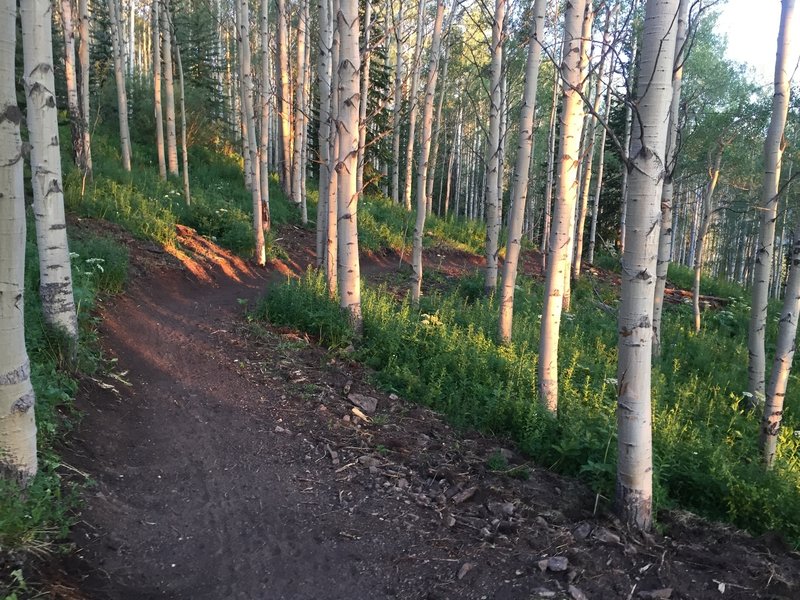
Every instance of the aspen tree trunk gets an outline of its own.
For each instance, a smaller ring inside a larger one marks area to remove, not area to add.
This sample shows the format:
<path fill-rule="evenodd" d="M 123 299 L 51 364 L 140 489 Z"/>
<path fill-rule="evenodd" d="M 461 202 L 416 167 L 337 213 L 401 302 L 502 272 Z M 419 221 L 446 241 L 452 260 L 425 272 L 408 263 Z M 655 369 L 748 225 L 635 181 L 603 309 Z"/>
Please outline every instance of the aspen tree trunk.
<path fill-rule="evenodd" d="M 525 72 L 525 80 L 520 117 L 519 136 L 508 228 L 508 235 L 505 260 L 503 266 L 499 320 L 499 337 L 501 342 L 506 343 L 511 341 L 514 296 L 519 256 L 521 248 L 522 228 L 525 212 L 534 133 L 534 120 L 539 71 L 541 47 L 544 31 L 544 17 L 547 0 L 536 0 L 533 11 Z"/>
<path fill-rule="evenodd" d="M 111 27 L 112 47 L 117 93 L 121 150 L 123 167 L 129 173 L 131 169 L 131 156 L 130 137 L 128 121 L 128 108 L 124 66 L 123 48 L 120 38 L 120 24 L 118 16 L 118 0 L 108 0 L 109 15 Z"/>
<path fill-rule="evenodd" d="M 176 34 L 175 39 L 175 49 L 179 79 L 180 96 L 181 128 L 181 141 L 182 159 L 183 177 L 184 197 L 187 205 L 191 205 L 190 179 L 189 181 L 188 162 L 187 123 L 186 117 L 185 96 L 185 82 L 180 50 Z"/>
<path fill-rule="evenodd" d="M 677 160 L 678 135 L 680 128 L 679 118 L 684 56 L 684 47 L 686 43 L 688 31 L 688 22 L 689 0 L 680 0 L 676 36 L 676 46 L 672 84 L 672 96 L 669 121 L 669 132 L 665 156 L 667 161 L 661 201 L 662 217 L 661 221 L 653 317 L 653 357 L 659 357 L 661 352 L 661 327 L 664 293 L 669 264 L 672 257 L 672 246 L 673 230 L 672 226 L 673 178 Z M 699 313 L 695 314 L 696 330 L 699 330 Z"/>
<path fill-rule="evenodd" d="M 332 0 L 332 12 L 330 17 L 332 32 L 331 61 L 331 120 L 330 145 L 330 179 L 327 204 L 327 219 L 325 269 L 329 296 L 334 299 L 338 296 L 339 266 L 338 181 L 339 171 L 338 167 L 339 155 L 339 78 L 338 71 L 340 52 L 340 39 L 338 23 L 340 0 Z"/>
<path fill-rule="evenodd" d="M 764 465 L 769 470 L 773 467 L 777 449 L 778 437 L 782 421 L 784 400 L 796 346 L 795 342 L 800 308 L 800 228 L 796 225 L 793 234 L 794 239 L 792 248 L 789 274 L 778 330 L 775 355 L 770 378 L 766 391 L 765 405 L 761 425 L 761 436 L 760 441 Z"/>
<path fill-rule="evenodd" d="M 577 176 L 583 115 L 583 103 L 580 96 L 581 76 L 581 37 L 587 0 L 574 0 L 567 4 L 564 20 L 564 37 L 562 62 L 560 68 L 563 84 L 559 150 L 558 180 L 549 243 L 540 339 L 538 372 L 540 398 L 550 412 L 556 413 L 558 404 L 558 369 L 557 356 L 564 286 L 569 277 L 570 257 L 569 239 L 572 235 L 571 214 L 574 214 L 578 191 Z"/>
<path fill-rule="evenodd" d="M 327 217 L 333 171 L 331 160 L 331 86 L 333 31 L 333 22 L 331 0 L 318 0 L 318 20 L 319 24 L 318 53 L 318 65 L 317 70 L 319 97 L 319 197 L 317 207 L 316 263 L 318 268 L 322 267 L 325 256 L 327 229 Z"/>
<path fill-rule="evenodd" d="M 164 0 L 164 5 L 161 13 L 162 23 L 162 52 L 165 101 L 166 135 L 166 149 L 167 167 L 169 175 L 175 176 L 179 174 L 177 151 L 176 117 L 172 54 L 170 1 Z"/>
<path fill-rule="evenodd" d="M 271 118 L 270 110 L 271 84 L 269 24 L 269 0 L 261 0 L 260 14 L 261 72 L 262 85 L 261 102 L 261 122 L 259 156 L 259 163 L 261 191 L 262 215 L 262 229 L 267 233 L 271 228 L 270 196 L 269 187 L 269 159 L 270 129 L 269 125 Z"/>
<path fill-rule="evenodd" d="M 29 133 L 33 196 L 33 210 L 35 219 L 40 271 L 40 294 L 45 322 L 63 332 L 73 344 L 77 343 L 78 332 L 64 210 L 61 166 L 52 54 L 51 5 L 48 0 L 28 0 L 20 6 L 24 62 L 23 79 L 27 101 L 27 122 Z"/>
<path fill-rule="evenodd" d="M 427 204 L 426 210 L 428 215 L 432 214 L 433 192 L 438 154 L 442 115 L 443 102 L 447 88 L 448 77 L 449 47 L 445 47 L 442 58 L 443 63 L 442 74 L 442 83 L 437 103 L 434 120 L 433 136 L 430 161 L 433 169 L 427 179 L 427 188 L 426 192 Z M 449 32 L 449 26 L 452 21 L 452 16 L 448 18 L 448 25 L 447 29 Z M 439 211 L 441 216 L 442 210 L 440 201 Z M 440 183 L 440 197 L 442 190 Z"/>
<path fill-rule="evenodd" d="M 622 261 L 622 284 L 619 320 L 618 407 L 617 411 L 618 451 L 616 505 L 624 523 L 641 530 L 648 530 L 652 524 L 652 444 L 651 391 L 652 317 L 659 232 L 660 204 L 665 162 L 664 155 L 668 131 L 675 47 L 678 0 L 647 0 L 640 68 L 636 88 L 638 110 L 634 129 L 636 133 L 631 150 L 629 172 L 629 193 L 634 202 L 629 205 L 627 242 Z"/>
<path fill-rule="evenodd" d="M 292 128 L 291 115 L 292 111 L 290 99 L 290 78 L 288 28 L 285 0 L 276 0 L 277 14 L 277 32 L 278 74 L 280 81 L 279 110 L 281 125 L 281 140 L 282 156 L 281 181 L 284 191 L 288 197 L 291 197 L 292 155 Z"/>
<path fill-rule="evenodd" d="M 774 249 L 775 225 L 777 214 L 778 190 L 783 150 L 782 140 L 785 127 L 790 96 L 790 78 L 793 65 L 788 62 L 792 47 L 791 30 L 794 13 L 794 0 L 782 0 L 782 6 L 774 78 L 774 92 L 771 118 L 764 149 L 764 178 L 759 206 L 760 220 L 758 248 L 755 258 L 754 274 L 748 342 L 749 357 L 748 374 L 748 390 L 754 402 L 759 402 L 764 398 L 766 358 L 765 339 L 771 260 Z"/>
<path fill-rule="evenodd" d="M 583 259 L 583 251 L 585 222 L 588 210 L 594 158 L 598 124 L 598 120 L 595 115 L 599 114 L 601 103 L 603 99 L 602 84 L 607 58 L 603 57 L 601 60 L 596 73 L 597 78 L 593 106 L 593 113 L 588 119 L 586 135 L 587 140 L 584 161 L 584 168 L 581 195 L 578 205 L 578 213 L 575 240 L 574 258 L 572 266 L 572 278 L 577 281 L 580 277 Z M 610 28 L 613 8 L 607 8 L 601 50 L 601 55 L 605 53 L 605 49 L 611 46 Z M 599 181 L 595 183 L 599 190 Z M 609 77 L 609 87 L 611 82 Z"/>
<path fill-rule="evenodd" d="M 542 271 L 545 272 L 547 265 L 547 257 L 549 253 L 549 242 L 551 222 L 551 212 L 555 173 L 556 127 L 556 123 L 560 78 L 559 71 L 556 67 L 554 70 L 554 76 L 552 100 L 548 134 L 548 147 L 547 178 L 545 190 L 543 219 L 541 243 Z"/>
<path fill-rule="evenodd" d="M 17 105 L 15 82 L 15 70 L 17 7 L 15 0 L 0 0 L 0 329 L 3 339 L 0 349 L 0 479 L 15 480 L 24 485 L 34 477 L 37 471 L 36 428 L 34 413 L 35 397 L 30 378 L 30 366 L 25 346 L 23 310 L 24 278 L 26 235 L 23 172 L 24 159 L 20 130 L 22 114 Z M 44 17 L 51 18 L 48 11 Z"/>
<path fill-rule="evenodd" d="M 486 263 L 484 287 L 485 294 L 489 295 L 496 289 L 498 271 L 499 219 L 500 210 L 498 193 L 500 146 L 502 75 L 502 65 L 506 0 L 495 0 L 495 9 L 492 26 L 490 74 L 490 100 L 489 129 L 485 177 L 486 181 L 485 194 L 485 201 L 487 221 L 486 240 Z"/>
<path fill-rule="evenodd" d="M 72 151 L 75 164 L 83 171 L 85 170 L 83 154 L 83 140 L 82 127 L 83 123 L 78 94 L 78 88 L 75 64 L 75 41 L 72 8 L 72 0 L 61 0 L 61 20 L 64 43 L 64 58 L 68 113 L 70 120 Z"/>
<path fill-rule="evenodd" d="M 600 199 L 604 177 L 605 157 L 605 153 L 607 138 L 607 130 L 603 126 L 601 134 L 600 148 L 598 160 L 598 169 L 596 177 L 596 185 L 592 205 L 592 216 L 590 225 L 590 229 L 587 258 L 587 263 L 594 266 L 594 260 L 596 244 L 596 237 Z M 607 121 L 611 113 L 611 84 L 607 85 L 605 102 L 606 108 L 606 119 Z M 613 68 L 610 73 L 613 74 Z"/>
<path fill-rule="evenodd" d="M 400 185 L 399 173 L 400 169 L 400 155 L 402 100 L 403 69 L 402 41 L 401 37 L 402 1 L 396 17 L 394 17 L 394 34 L 396 59 L 394 85 L 393 111 L 392 120 L 393 131 L 392 144 L 392 182 L 391 189 L 393 203 L 399 203 L 400 199 L 399 191 Z"/>
<path fill-rule="evenodd" d="M 357 168 L 357 187 L 359 195 L 363 195 L 364 179 L 363 180 L 366 143 L 367 123 L 368 93 L 370 82 L 371 45 L 372 13 L 372 9 L 371 2 L 367 1 L 364 5 L 364 47 L 362 52 L 361 75 L 361 90 L 359 112 L 359 140 Z"/>
<path fill-rule="evenodd" d="M 702 215 L 696 241 L 693 287 L 693 304 L 694 326 L 695 333 L 699 332 L 701 327 L 700 298 L 700 286 L 702 271 L 704 265 L 703 254 L 704 244 L 709 228 L 713 214 L 713 200 L 720 173 L 724 145 L 719 141 L 712 164 L 709 170 L 709 178 L 702 204 Z M 662 198 L 662 219 L 663 217 L 663 196 Z"/>
<path fill-rule="evenodd" d="M 357 223 L 358 191 L 356 185 L 358 148 L 359 70 L 360 61 L 359 50 L 359 21 L 357 0 L 340 0 L 337 16 L 337 28 L 339 35 L 339 57 L 337 69 L 338 91 L 338 116 L 337 120 L 338 134 L 337 187 L 338 209 L 338 273 L 341 307 L 347 312 L 349 320 L 355 331 L 360 334 L 362 326 L 359 253 L 358 252 Z"/>
<path fill-rule="evenodd" d="M 88 8 L 88 0 L 79 0 L 79 18 L 80 22 L 79 31 L 80 39 L 78 49 L 78 56 L 80 71 L 80 94 L 83 144 L 84 174 L 91 180 L 93 167 L 92 160 L 91 145 L 89 92 L 90 72 L 89 50 L 90 46 L 90 20 Z"/>
<path fill-rule="evenodd" d="M 437 9 L 430 52 L 430 58 L 426 86 L 418 164 L 417 169 L 417 187 L 416 191 L 417 201 L 415 225 L 413 235 L 411 293 L 411 304 L 418 307 L 421 294 L 422 276 L 422 247 L 425 221 L 427 212 L 427 176 L 432 134 L 434 101 L 437 80 L 444 6 L 443 0 L 437 0 Z"/>
<path fill-rule="evenodd" d="M 624 253 L 625 245 L 627 222 L 628 180 L 629 173 L 628 169 L 622 168 L 622 200 L 620 222 L 620 254 Z M 625 155 L 623 157 L 626 162 L 630 155 L 632 131 L 633 119 L 633 104 L 629 100 L 626 104 L 625 130 L 624 137 L 624 147 L 621 152 Z M 632 33 L 632 48 L 631 55 L 633 59 L 631 64 L 637 64 L 638 54 L 638 36 Z M 636 9 L 638 1 L 634 0 L 634 5 L 632 11 Z"/>
<path fill-rule="evenodd" d="M 304 226 L 307 222 L 307 213 L 305 209 L 305 200 L 302 196 L 302 156 L 304 143 L 303 138 L 305 113 L 304 108 L 305 79 L 306 75 L 304 67 L 307 24 L 306 14 L 307 0 L 303 0 L 298 20 L 296 52 L 297 77 L 295 89 L 294 122 L 294 133 L 295 131 L 292 165 L 292 200 L 301 210 L 301 220 Z"/>
<path fill-rule="evenodd" d="M 403 202 L 407 211 L 411 211 L 412 174 L 416 124 L 419 109 L 418 92 L 421 67 L 421 58 L 424 32 L 423 25 L 423 19 L 425 7 L 425 0 L 420 0 L 417 9 L 417 27 L 416 32 L 417 36 L 412 66 L 412 80 L 409 98 L 410 109 L 408 119 L 408 141 L 406 149 L 406 166 L 403 193 Z"/>
<path fill-rule="evenodd" d="M 251 188 L 253 211 L 253 226 L 255 237 L 255 259 L 258 265 L 262 266 L 266 264 L 265 243 L 262 222 L 262 212 L 259 174 L 258 145 L 256 134 L 254 108 L 254 89 L 251 64 L 249 0 L 237 0 L 237 13 L 239 45 L 239 58 L 242 81 L 243 95 L 243 119 L 245 124 L 251 181 Z"/>
<path fill-rule="evenodd" d="M 160 32 L 160 6 L 161 0 L 153 0 L 152 9 L 153 33 L 153 74 L 154 108 L 157 152 L 159 168 L 159 173 L 162 180 L 166 179 L 166 161 L 164 147 L 163 117 L 161 83 L 161 55 Z"/>

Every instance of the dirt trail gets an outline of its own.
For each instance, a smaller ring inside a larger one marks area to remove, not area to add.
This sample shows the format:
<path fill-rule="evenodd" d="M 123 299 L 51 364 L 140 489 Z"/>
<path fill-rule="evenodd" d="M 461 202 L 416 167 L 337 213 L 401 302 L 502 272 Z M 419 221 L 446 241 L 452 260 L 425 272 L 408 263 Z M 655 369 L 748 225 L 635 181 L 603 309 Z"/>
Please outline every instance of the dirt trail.
<path fill-rule="evenodd" d="M 673 588 L 671 598 L 797 598 L 800 557 L 767 542 L 757 542 L 730 529 L 704 525 L 691 518 L 671 521 L 673 537 L 646 539 L 626 536 L 612 520 L 592 518 L 593 497 L 581 486 L 530 466 L 500 441 L 466 433 L 456 434 L 434 414 L 372 389 L 363 370 L 344 356 L 329 356 L 301 336 L 285 331 L 255 329 L 244 323 L 242 303 L 252 304 L 281 273 L 301 269 L 308 256 L 276 265 L 266 274 L 258 272 L 186 230 L 183 269 L 154 250 L 131 247 L 137 276 L 125 294 L 109 302 L 102 312 L 102 344 L 129 386 L 110 376 L 84 381 L 77 402 L 85 416 L 66 451 L 65 461 L 97 482 L 85 494 L 86 503 L 72 537 L 79 549 L 63 568 L 75 584 L 74 597 L 97 599 L 419 599 L 639 598 L 641 593 Z M 347 392 L 358 392 L 378 400 L 378 417 L 368 423 L 353 415 Z M 487 459 L 498 452 L 532 476 L 526 481 L 487 471 Z"/>

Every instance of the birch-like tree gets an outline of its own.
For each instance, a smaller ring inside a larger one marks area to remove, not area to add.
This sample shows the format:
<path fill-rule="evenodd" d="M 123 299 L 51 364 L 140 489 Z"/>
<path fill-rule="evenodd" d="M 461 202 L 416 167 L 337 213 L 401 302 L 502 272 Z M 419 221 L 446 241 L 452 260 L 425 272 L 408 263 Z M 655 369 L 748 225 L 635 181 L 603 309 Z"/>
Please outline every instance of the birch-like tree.
<path fill-rule="evenodd" d="M 789 62 L 792 48 L 792 27 L 795 0 L 782 0 L 782 4 L 774 76 L 774 90 L 771 119 L 764 146 L 764 176 L 760 200 L 757 207 L 760 218 L 757 252 L 755 258 L 750 320 L 748 338 L 749 361 L 748 368 L 748 390 L 754 402 L 759 403 L 765 396 L 765 375 L 766 361 L 765 336 L 770 280 L 777 214 L 778 194 L 783 152 L 783 137 L 790 97 L 790 78 L 794 64 Z"/>
<path fill-rule="evenodd" d="M 288 26 L 285 0 L 276 0 L 277 20 L 277 49 L 278 61 L 277 65 L 279 82 L 278 99 L 280 122 L 281 144 L 281 163 L 280 176 L 284 191 L 291 198 L 292 166 L 293 149 L 292 115 L 290 81 Z"/>
<path fill-rule="evenodd" d="M 4 342 L 0 346 L 0 478 L 15 480 L 25 484 L 37 473 L 36 428 L 34 413 L 35 397 L 30 378 L 30 365 L 25 347 L 24 326 L 24 276 L 26 235 L 23 172 L 24 157 L 20 133 L 22 114 L 17 105 L 15 82 L 17 7 L 16 0 L 0 0 L 0 330 Z"/>
<path fill-rule="evenodd" d="M 416 217 L 413 235 L 411 293 L 411 301 L 413 305 L 418 306 L 421 294 L 422 276 L 422 251 L 424 228 L 427 211 L 427 190 L 428 162 L 430 154 L 432 133 L 434 100 L 437 81 L 444 7 L 444 0 L 437 0 L 437 8 L 431 45 L 427 79 L 426 83 L 421 136 L 418 162 L 417 167 L 417 185 L 416 194 L 417 198 Z"/>
<path fill-rule="evenodd" d="M 112 49 L 117 96 L 121 152 L 123 167 L 126 171 L 131 171 L 131 154 L 130 133 L 128 119 L 128 105 L 124 64 L 124 47 L 121 37 L 120 8 L 117 0 L 108 0 L 108 5 L 111 31 Z"/>
<path fill-rule="evenodd" d="M 270 129 L 269 125 L 271 117 L 270 110 L 270 68 L 271 64 L 270 57 L 269 8 L 270 0 L 261 0 L 260 14 L 261 74 L 262 89 L 261 94 L 261 118 L 259 160 L 261 191 L 262 217 L 262 227 L 264 231 L 269 231 L 271 227 L 270 198 L 269 187 L 269 157 Z"/>
<path fill-rule="evenodd" d="M 362 328 L 360 273 L 357 228 L 358 191 L 356 181 L 357 175 L 359 98 L 360 94 L 359 75 L 360 60 L 359 49 L 360 27 L 357 0 L 339 0 L 339 9 L 336 14 L 339 45 L 337 71 L 337 164 L 338 280 L 341 307 L 347 312 L 349 320 L 356 332 L 360 332 Z"/>
<path fill-rule="evenodd" d="M 297 74 L 295 88 L 294 137 L 292 167 L 292 200 L 301 210 L 301 223 L 306 224 L 308 220 L 307 215 L 306 200 L 303 194 L 303 157 L 305 150 L 305 121 L 307 112 L 306 107 L 306 77 L 305 60 L 308 26 L 308 0 L 302 0 L 298 18 L 296 53 L 296 70 Z"/>
<path fill-rule="evenodd" d="M 333 129 L 331 125 L 331 94 L 333 30 L 332 0 L 318 0 L 318 21 L 319 25 L 317 74 L 319 99 L 319 126 L 318 130 L 319 162 L 319 189 L 317 209 L 317 222 L 316 251 L 317 267 L 323 267 L 326 251 L 327 225 L 328 209 L 332 201 L 331 190 L 335 205 L 335 184 L 331 185 L 335 172 L 331 156 L 331 137 Z"/>
<path fill-rule="evenodd" d="M 412 78 L 409 96 L 408 135 L 406 150 L 406 163 L 403 193 L 403 203 L 407 211 L 411 211 L 413 155 L 416 131 L 416 125 L 419 109 L 418 97 L 419 82 L 421 71 L 421 61 L 424 31 L 424 24 L 425 0 L 420 0 L 417 7 L 417 20 L 415 49 L 411 67 L 412 71 Z"/>
<path fill-rule="evenodd" d="M 544 18 L 547 0 L 536 0 L 533 9 L 525 71 L 525 80 L 520 117 L 519 136 L 508 224 L 508 235 L 505 260 L 503 266 L 500 302 L 499 337 L 501 342 L 511 341 L 514 295 L 516 284 L 517 270 L 522 238 L 522 231 L 528 191 L 528 185 L 534 133 L 533 129 L 538 83 L 541 48 L 544 34 Z"/>
<path fill-rule="evenodd" d="M 170 6 L 169 0 L 162 0 L 164 4 L 161 11 L 161 28 L 164 92 L 164 109 L 166 125 L 166 156 L 168 173 L 172 176 L 178 176 L 179 172 L 177 152 L 177 137 L 174 80 L 172 52 L 172 40 Z"/>
<path fill-rule="evenodd" d="M 161 22 L 160 9 L 161 0 L 153 0 L 152 7 L 152 36 L 153 70 L 154 114 L 155 120 L 156 142 L 156 146 L 159 169 L 159 174 L 162 180 L 166 178 L 167 173 L 166 166 L 166 160 L 164 148 L 164 138 L 163 115 L 162 99 L 161 48 L 160 23 Z"/>
<path fill-rule="evenodd" d="M 648 0 L 646 6 L 640 67 L 636 85 L 634 133 L 628 166 L 630 202 L 628 206 L 626 245 L 621 264 L 622 284 L 618 323 L 619 339 L 617 431 L 618 435 L 618 450 L 616 506 L 624 522 L 643 531 L 652 526 L 652 431 L 651 396 L 652 319 L 661 213 L 660 204 L 664 176 L 666 143 L 668 132 L 679 0 Z"/>
<path fill-rule="evenodd" d="M 81 108 L 83 147 L 82 151 L 84 163 L 83 168 L 86 176 L 91 180 L 93 165 L 92 160 L 90 122 L 90 102 L 89 98 L 90 82 L 90 18 L 88 6 L 88 0 L 79 0 L 79 18 L 80 22 L 79 31 L 78 59 L 80 70 L 80 96 Z"/>
<path fill-rule="evenodd" d="M 580 89 L 582 84 L 581 63 L 582 32 L 586 8 L 586 0 L 573 0 L 567 4 L 564 20 L 564 35 L 562 60 L 560 68 L 563 85 L 560 130 L 558 176 L 549 243 L 540 339 L 538 372 L 540 399 L 551 412 L 556 412 L 558 404 L 558 346 L 564 288 L 570 273 L 570 240 L 572 236 L 572 223 L 578 192 L 578 167 L 584 107 Z"/>
<path fill-rule="evenodd" d="M 75 42 L 72 0 L 61 0 L 60 5 L 61 9 L 60 13 L 64 45 L 64 56 L 65 78 L 67 93 L 67 104 L 70 123 L 73 160 L 80 169 L 85 171 L 85 160 L 83 156 L 84 144 L 82 128 L 83 124 L 79 99 L 76 70 Z"/>
<path fill-rule="evenodd" d="M 47 0 L 28 0 L 20 6 L 22 29 L 24 65 L 23 79 L 27 103 L 27 121 L 29 134 L 34 213 L 40 271 L 40 294 L 45 322 L 62 331 L 73 343 L 77 343 L 78 331 L 64 209 L 62 176 L 58 129 L 58 119 L 53 68 L 51 14 L 51 3 Z"/>

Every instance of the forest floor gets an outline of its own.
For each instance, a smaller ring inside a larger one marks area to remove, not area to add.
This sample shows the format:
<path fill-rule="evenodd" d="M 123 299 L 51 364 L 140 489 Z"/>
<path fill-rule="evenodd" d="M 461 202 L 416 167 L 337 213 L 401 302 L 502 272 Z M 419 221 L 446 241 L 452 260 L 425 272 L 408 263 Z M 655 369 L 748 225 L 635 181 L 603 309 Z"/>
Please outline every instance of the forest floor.
<path fill-rule="evenodd" d="M 76 549 L 48 574 L 52 597 L 100 599 L 471 599 L 800 598 L 800 555 L 786 547 L 777 536 L 751 537 L 727 526 L 706 523 L 688 513 L 662 512 L 659 533 L 644 537 L 626 532 L 610 514 L 595 514 L 596 498 L 586 487 L 526 462 L 507 441 L 453 429 L 436 413 L 372 387 L 370 373 L 343 352 L 328 353 L 303 334 L 251 323 L 245 314 L 273 284 L 298 273 L 312 260 L 313 233 L 288 226 L 280 236 L 290 258 L 259 271 L 186 228 L 179 229 L 183 252 L 172 253 L 113 230 L 131 252 L 131 280 L 125 293 L 103 302 L 100 329 L 103 350 L 113 361 L 105 375 L 83 380 L 75 403 L 84 416 L 63 450 L 65 463 L 94 482 L 83 493 L 84 504 L 71 536 Z M 426 256 L 427 267 L 455 277 L 479 266 L 474 257 L 435 249 Z M 406 285 L 397 255 L 365 258 L 363 272 L 369 280 Z M 84 221 L 83 226 L 107 230 L 109 226 Z M 538 260 L 527 260 L 534 274 Z"/>

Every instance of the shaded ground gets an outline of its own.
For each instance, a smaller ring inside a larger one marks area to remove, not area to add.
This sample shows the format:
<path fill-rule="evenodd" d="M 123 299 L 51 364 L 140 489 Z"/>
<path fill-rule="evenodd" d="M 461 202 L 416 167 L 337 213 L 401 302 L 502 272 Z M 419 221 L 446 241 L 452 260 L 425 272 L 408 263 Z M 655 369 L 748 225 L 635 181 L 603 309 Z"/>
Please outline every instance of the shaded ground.
<path fill-rule="evenodd" d="M 505 441 L 452 430 L 440 417 L 405 400 L 379 392 L 369 385 L 369 374 L 343 354 L 331 355 L 296 333 L 247 323 L 243 313 L 272 283 L 310 263 L 309 233 L 289 227 L 283 232 L 290 255 L 260 273 L 184 228 L 180 232 L 185 252 L 176 257 L 129 239 L 135 277 L 126 294 L 105 304 L 101 331 L 105 352 L 117 359 L 113 372 L 101 379 L 84 381 L 76 403 L 86 415 L 65 452 L 65 462 L 97 483 L 85 492 L 85 506 L 72 536 L 77 548 L 53 577 L 65 582 L 54 597 L 103 599 L 192 598 L 346 599 L 713 598 L 800 598 L 800 555 L 788 551 L 775 536 L 756 540 L 727 527 L 709 525 L 683 513 L 663 515 L 664 534 L 646 538 L 626 534 L 610 516 L 593 516 L 596 498 L 580 485 L 525 463 Z M 371 278 L 397 279 L 397 256 L 366 261 L 364 271 Z M 439 249 L 441 271 L 451 277 L 476 265 Z"/>

